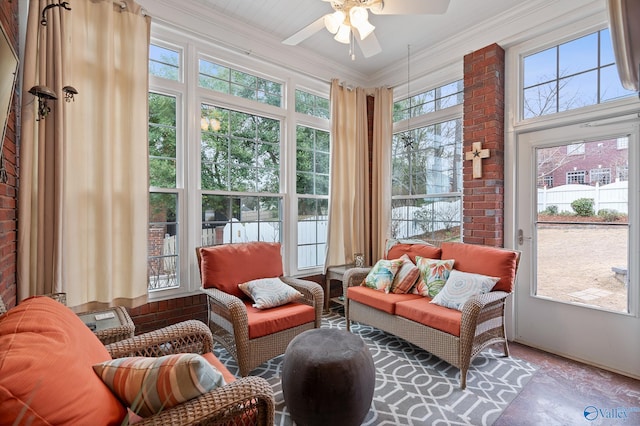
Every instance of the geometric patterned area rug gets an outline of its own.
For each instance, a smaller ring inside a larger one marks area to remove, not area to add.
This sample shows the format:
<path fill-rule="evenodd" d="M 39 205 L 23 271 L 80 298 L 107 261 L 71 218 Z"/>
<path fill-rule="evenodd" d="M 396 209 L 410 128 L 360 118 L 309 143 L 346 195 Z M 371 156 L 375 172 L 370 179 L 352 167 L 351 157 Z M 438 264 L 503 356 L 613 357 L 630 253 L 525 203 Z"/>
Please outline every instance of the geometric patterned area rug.
<path fill-rule="evenodd" d="M 376 369 L 376 384 L 372 404 L 363 425 L 484 425 L 491 425 L 523 388 L 537 370 L 531 363 L 511 357 L 505 358 L 502 353 L 489 348 L 477 356 L 473 361 L 467 376 L 467 389 L 461 390 L 459 386 L 460 371 L 435 356 L 399 338 L 367 325 L 352 322 L 351 331 L 362 338 L 370 349 Z M 280 370 L 283 358 L 282 354 L 252 371 L 252 375 L 263 377 L 271 384 L 274 390 L 276 405 L 275 426 L 291 426 L 295 424 L 289 417 L 280 384 Z M 322 328 L 345 328 L 344 316 L 331 312 L 323 316 Z M 218 345 L 214 351 L 218 357 L 232 373 L 238 376 L 238 366 L 226 351 Z"/>

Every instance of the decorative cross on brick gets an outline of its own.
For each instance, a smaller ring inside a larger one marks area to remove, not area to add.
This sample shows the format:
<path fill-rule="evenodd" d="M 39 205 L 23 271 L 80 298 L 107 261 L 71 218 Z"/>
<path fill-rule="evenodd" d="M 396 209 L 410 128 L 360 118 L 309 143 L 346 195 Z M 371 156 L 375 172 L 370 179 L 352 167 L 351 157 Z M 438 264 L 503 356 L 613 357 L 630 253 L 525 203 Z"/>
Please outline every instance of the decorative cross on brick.
<path fill-rule="evenodd" d="M 489 149 L 482 149 L 482 142 L 473 142 L 472 147 L 472 151 L 467 152 L 465 155 L 465 160 L 472 160 L 473 169 L 473 173 L 472 175 L 474 179 L 482 177 L 482 164 L 481 159 L 489 158 L 490 154 Z"/>

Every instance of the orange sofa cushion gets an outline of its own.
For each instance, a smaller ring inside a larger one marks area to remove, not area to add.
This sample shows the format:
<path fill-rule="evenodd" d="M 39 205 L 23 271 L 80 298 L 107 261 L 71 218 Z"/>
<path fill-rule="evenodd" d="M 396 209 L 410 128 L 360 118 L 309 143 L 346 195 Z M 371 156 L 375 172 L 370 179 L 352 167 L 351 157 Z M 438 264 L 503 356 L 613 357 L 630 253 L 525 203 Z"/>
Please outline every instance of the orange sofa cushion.
<path fill-rule="evenodd" d="M 351 300 L 364 304 L 393 315 L 396 313 L 396 304 L 401 301 L 410 300 L 423 297 L 419 295 L 409 294 L 401 294 L 387 293 L 373 289 L 361 286 L 356 286 L 347 288 L 347 297 Z"/>
<path fill-rule="evenodd" d="M 227 293 L 243 299 L 248 297 L 238 288 L 238 284 L 261 278 L 270 278 L 282 276 L 283 272 L 280 243 L 258 242 L 251 242 L 247 243 L 226 244 L 218 246 L 200 248 L 201 260 L 201 276 L 203 288 L 216 288 Z"/>
<path fill-rule="evenodd" d="M 407 253 L 414 264 L 416 263 L 416 256 L 420 256 L 426 258 L 437 259 L 441 259 L 441 249 L 437 247 L 426 244 L 399 243 L 392 246 L 387 253 L 387 259 L 399 259 L 403 254 Z"/>
<path fill-rule="evenodd" d="M 396 315 L 459 337 L 460 331 L 462 312 L 457 310 L 430 303 L 431 298 L 427 297 L 421 297 L 418 299 L 404 301 L 396 303 Z"/>
<path fill-rule="evenodd" d="M 501 278 L 493 288 L 492 291 L 499 291 L 512 292 L 516 273 L 518 254 L 517 252 L 488 246 L 451 242 L 445 242 L 441 244 L 442 252 L 442 259 L 455 259 L 454 268 L 460 271 L 474 273 Z"/>
<path fill-rule="evenodd" d="M 285 305 L 280 306 L 268 309 L 259 309 L 252 306 L 252 302 L 248 301 L 244 301 L 247 310 L 249 339 L 252 339 L 268 335 L 304 324 L 315 321 L 315 309 L 311 306 L 297 302 L 291 302 Z"/>
<path fill-rule="evenodd" d="M 102 425 L 120 425 L 127 411 L 93 370 L 92 365 L 112 359 L 100 341 L 72 311 L 58 302 L 46 297 L 35 297 L 27 299 L 0 317 L 0 414 L 0 424 L 13 424 L 16 418 L 23 416 L 21 421 L 15 424 L 57 424 L 80 425 L 99 420 Z"/>

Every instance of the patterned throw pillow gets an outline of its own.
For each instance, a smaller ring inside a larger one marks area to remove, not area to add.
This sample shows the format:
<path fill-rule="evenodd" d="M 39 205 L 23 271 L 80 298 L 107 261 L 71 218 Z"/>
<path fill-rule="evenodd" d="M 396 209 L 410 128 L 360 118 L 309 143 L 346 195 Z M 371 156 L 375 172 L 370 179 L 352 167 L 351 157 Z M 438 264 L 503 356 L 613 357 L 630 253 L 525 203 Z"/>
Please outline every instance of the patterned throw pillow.
<path fill-rule="evenodd" d="M 237 286 L 254 301 L 253 307 L 260 309 L 265 309 L 280 306 L 303 297 L 304 295 L 278 278 L 262 278 L 243 283 Z"/>
<path fill-rule="evenodd" d="M 418 256 L 416 259 L 416 265 L 420 272 L 421 279 L 414 288 L 413 293 L 422 295 L 423 296 L 433 297 L 438 294 L 445 284 L 453 267 L 455 261 L 451 260 L 431 259 Z"/>
<path fill-rule="evenodd" d="M 433 298 L 432 303 L 458 310 L 462 310 L 465 303 L 471 298 L 480 294 L 488 293 L 501 278 L 463 272 L 453 269 L 450 274 L 445 285 L 439 293 Z"/>
<path fill-rule="evenodd" d="M 385 289 L 387 293 L 392 292 L 390 293 L 401 294 L 408 293 L 417 281 L 420 275 L 420 271 L 413 263 L 408 255 L 404 254 L 399 258 L 403 261 L 402 265 L 396 274 L 390 288 Z"/>
<path fill-rule="evenodd" d="M 381 259 L 372 268 L 362 283 L 363 286 L 382 291 L 386 291 L 391 285 L 397 272 L 402 265 L 403 261 L 399 259 L 393 260 L 387 260 Z"/>
<path fill-rule="evenodd" d="M 93 365 L 93 369 L 117 397 L 128 405 L 133 412 L 143 417 L 147 417 L 180 404 L 186 401 L 199 396 L 215 388 L 225 385 L 224 379 L 221 373 L 200 355 L 190 353 L 170 355 L 159 357 L 132 357 L 116 359 Z"/>

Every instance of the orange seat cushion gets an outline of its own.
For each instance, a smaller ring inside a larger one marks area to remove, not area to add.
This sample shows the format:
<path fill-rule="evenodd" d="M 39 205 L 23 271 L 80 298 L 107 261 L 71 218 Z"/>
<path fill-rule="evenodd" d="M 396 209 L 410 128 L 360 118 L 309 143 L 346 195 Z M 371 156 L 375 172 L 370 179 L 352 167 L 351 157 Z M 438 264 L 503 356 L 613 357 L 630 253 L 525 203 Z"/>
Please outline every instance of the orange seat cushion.
<path fill-rule="evenodd" d="M 278 277 L 283 275 L 283 269 L 280 243 L 258 242 L 250 242 L 248 243 L 227 244 L 210 247 L 204 247 L 200 249 L 201 261 L 200 265 L 202 284 L 204 288 L 216 288 L 227 293 L 243 299 L 248 298 L 237 286 L 242 283 L 257 279 Z"/>
<path fill-rule="evenodd" d="M 220 371 L 224 379 L 227 384 L 234 382 L 237 378 L 232 374 L 229 371 L 219 359 L 213 354 L 214 353 L 209 352 L 202 355 L 209 363 L 219 371 Z"/>
<path fill-rule="evenodd" d="M 421 297 L 417 299 L 399 302 L 396 305 L 396 315 L 459 337 L 460 332 L 462 312 L 457 310 L 430 303 L 431 298 L 427 297 Z"/>
<path fill-rule="evenodd" d="M 416 256 L 420 256 L 426 258 L 437 259 L 441 259 L 441 249 L 437 247 L 426 244 L 420 244 L 416 243 L 412 244 L 408 243 L 399 243 L 392 246 L 387 253 L 387 259 L 399 259 L 403 254 L 407 253 L 414 264 L 416 263 Z"/>
<path fill-rule="evenodd" d="M 277 307 L 266 309 L 258 309 L 251 306 L 252 302 L 248 301 L 244 301 L 247 310 L 249 339 L 265 336 L 281 331 L 315 321 L 315 309 L 311 306 L 301 303 L 293 302 Z"/>
<path fill-rule="evenodd" d="M 405 301 L 423 297 L 419 295 L 409 294 L 401 294 L 387 293 L 373 289 L 361 286 L 356 286 L 347 288 L 347 297 L 351 300 L 364 304 L 393 315 L 396 313 L 396 304 L 401 301 Z"/>
<path fill-rule="evenodd" d="M 0 409 L 2 424 L 55 424 L 81 425 L 98 420 L 105 425 L 120 425 L 128 412 L 93 370 L 92 365 L 112 359 L 100 341 L 80 319 L 69 308 L 47 297 L 35 297 L 26 300 L 0 317 Z M 16 421 L 21 415 L 22 421 Z"/>
<path fill-rule="evenodd" d="M 454 268 L 460 271 L 485 275 L 495 277 L 499 277 L 500 279 L 493 288 L 492 291 L 499 291 L 512 292 L 516 273 L 518 252 L 487 246 L 464 243 L 449 242 L 445 242 L 441 244 L 442 252 L 442 259 L 455 259 Z"/>

